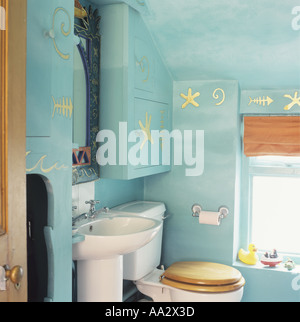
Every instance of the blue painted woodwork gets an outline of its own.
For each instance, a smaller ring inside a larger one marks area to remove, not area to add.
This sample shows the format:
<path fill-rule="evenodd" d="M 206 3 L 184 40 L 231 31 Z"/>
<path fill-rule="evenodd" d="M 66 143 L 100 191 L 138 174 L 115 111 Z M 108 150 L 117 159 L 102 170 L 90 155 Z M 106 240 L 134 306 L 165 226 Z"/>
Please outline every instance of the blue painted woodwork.
<path fill-rule="evenodd" d="M 30 21 L 27 25 L 27 46 L 30 56 L 27 60 L 27 103 L 26 118 L 27 122 L 26 133 L 27 137 L 49 137 L 51 134 L 51 98 L 52 94 L 51 89 L 51 78 L 52 72 L 50 63 L 54 54 L 51 41 L 45 41 L 44 33 L 51 29 L 53 12 L 54 12 L 55 6 L 49 2 L 45 3 L 41 1 L 28 1 L 28 9 L 29 7 L 28 17 L 34 17 L 34 21 Z M 36 88 L 37 84 L 44 84 L 38 91 Z M 47 12 L 47 15 L 43 14 L 37 15 L 36 12 Z M 44 44 L 38 50 L 37 43 Z M 44 30 L 41 30 L 41 26 L 44 26 Z M 35 95 L 30 95 L 30 93 L 35 93 Z"/>
<path fill-rule="evenodd" d="M 100 97 L 100 130 L 111 130 L 119 138 L 119 122 L 127 122 L 127 134 L 136 130 L 141 130 L 140 124 L 146 125 L 146 121 L 151 119 L 150 130 L 171 130 L 172 105 L 172 81 L 165 66 L 139 13 L 125 4 L 117 4 L 100 7 L 101 20 L 100 27 L 103 38 L 102 39 Z M 128 162 L 128 165 L 119 165 L 119 159 L 128 160 L 127 153 L 136 143 L 128 143 L 128 149 L 123 147 L 123 151 L 119 153 L 119 147 L 117 143 L 117 165 L 107 165 L 100 168 L 100 178 L 121 179 L 132 179 L 169 171 L 171 166 L 164 166 L 160 164 L 155 166 L 134 166 Z M 150 151 L 150 141 L 148 140 L 144 147 Z M 161 124 L 163 114 L 165 115 Z"/>
<path fill-rule="evenodd" d="M 64 113 L 54 109 L 53 97 L 56 102 L 64 99 L 73 99 L 73 64 L 74 28 L 74 0 L 54 0 L 50 1 L 28 0 L 27 13 L 27 121 L 27 155 L 26 162 L 27 174 L 38 174 L 45 183 L 48 195 L 48 213 L 47 224 L 44 228 L 44 234 L 47 247 L 48 266 L 47 295 L 44 300 L 50 302 L 67 302 L 72 300 L 72 247 L 71 218 L 72 154 L 72 119 Z M 53 26 L 54 40 L 44 35 L 45 32 L 49 32 Z"/>
<path fill-rule="evenodd" d="M 259 90 L 245 90 L 241 91 L 241 101 L 240 110 L 241 114 L 264 114 L 283 115 L 300 114 L 300 89 L 272 90 L 265 90 L 261 89 Z M 295 101 L 290 99 L 295 97 L 296 94 L 295 104 L 292 103 Z M 285 109 L 290 103 L 292 105 Z"/>

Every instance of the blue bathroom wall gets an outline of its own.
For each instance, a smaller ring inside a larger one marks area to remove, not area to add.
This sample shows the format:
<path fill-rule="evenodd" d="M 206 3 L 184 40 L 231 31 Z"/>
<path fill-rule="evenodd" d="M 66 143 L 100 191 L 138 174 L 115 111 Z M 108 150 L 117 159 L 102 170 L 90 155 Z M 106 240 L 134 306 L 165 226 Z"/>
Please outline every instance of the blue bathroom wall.
<path fill-rule="evenodd" d="M 300 292 L 299 281 L 300 279 L 299 270 L 295 271 L 289 272 L 284 268 L 258 268 L 248 267 L 240 263 L 236 268 L 242 273 L 246 281 L 243 299 L 243 302 L 300 302 Z"/>
<path fill-rule="evenodd" d="M 233 256 L 233 235 L 234 219 L 237 213 L 235 202 L 236 187 L 235 182 L 237 168 L 237 154 L 239 141 L 238 136 L 238 83 L 234 81 L 186 81 L 182 82 L 174 82 L 173 93 L 173 130 L 180 130 L 183 134 L 183 130 L 204 130 L 204 148 L 202 152 L 204 159 L 204 170 L 202 175 L 186 177 L 186 165 L 174 166 L 169 174 L 145 178 L 145 199 L 166 202 L 167 212 L 171 215 L 165 223 L 164 242 L 162 261 L 167 266 L 178 260 L 193 260 L 214 261 L 232 264 Z M 203 210 L 210 211 L 218 211 L 220 206 L 227 206 L 230 212 L 229 216 L 222 223 L 220 227 L 199 225 L 197 218 L 192 217 L 191 206 L 196 203 L 200 204 Z M 180 94 L 187 95 L 189 88 L 193 89 L 192 94 L 199 92 L 200 96 L 194 99 L 199 106 L 195 108 L 191 103 L 182 109 L 185 100 Z M 195 156 L 197 146 L 194 138 L 192 147 Z"/>
<path fill-rule="evenodd" d="M 73 86 L 74 0 L 54 0 L 48 1 L 28 0 L 27 15 L 27 122 L 27 151 L 26 162 L 27 174 L 38 174 L 44 180 L 48 194 L 48 213 L 47 224 L 44 228 L 44 234 L 47 245 L 48 267 L 48 291 L 44 300 L 58 302 L 69 302 L 72 298 L 72 235 L 71 231 L 72 205 L 71 189 L 72 185 L 72 112 Z M 49 30 L 53 39 L 48 36 Z"/>
<path fill-rule="evenodd" d="M 119 205 L 132 201 L 139 200 L 143 200 L 144 194 L 144 179 L 138 179 L 126 181 L 124 180 L 119 180 L 101 179 L 95 182 L 95 198 L 101 201 L 100 207 L 107 207 L 112 208 Z"/>
<path fill-rule="evenodd" d="M 170 217 L 165 221 L 162 260 L 162 264 L 168 266 L 177 261 L 211 261 L 233 266 L 240 270 L 246 280 L 246 284 L 243 301 L 269 301 L 273 302 L 280 301 L 298 302 L 300 298 L 298 282 L 300 278 L 299 273 L 289 272 L 285 269 L 269 269 L 249 267 L 237 261 L 237 253 L 240 246 L 240 235 L 246 228 L 241 226 L 240 197 L 243 193 L 240 188 L 241 171 L 240 167 L 241 159 L 241 117 L 239 113 L 240 97 L 239 87 L 237 81 L 183 81 L 174 83 L 173 90 L 173 129 L 186 130 L 204 130 L 204 170 L 201 176 L 193 177 L 187 177 L 185 172 L 186 166 L 173 166 L 170 173 L 150 177 L 145 179 L 145 200 L 161 201 L 165 203 Z M 217 211 L 220 206 L 227 206 L 230 212 L 228 217 L 222 221 L 220 226 L 199 225 L 197 218 L 193 218 L 191 208 L 194 203 L 199 203 L 205 211 Z M 181 97 L 181 93 L 186 95 L 190 87 L 193 95 L 198 91 L 201 95 L 194 100 L 200 107 L 195 107 L 190 104 L 183 109 L 182 104 L 186 101 Z M 222 89 L 225 95 L 219 90 L 215 100 L 212 95 L 215 89 Z M 195 141 L 193 141 L 194 154 L 196 150 Z M 224 98 L 224 102 L 220 105 L 216 105 Z"/>

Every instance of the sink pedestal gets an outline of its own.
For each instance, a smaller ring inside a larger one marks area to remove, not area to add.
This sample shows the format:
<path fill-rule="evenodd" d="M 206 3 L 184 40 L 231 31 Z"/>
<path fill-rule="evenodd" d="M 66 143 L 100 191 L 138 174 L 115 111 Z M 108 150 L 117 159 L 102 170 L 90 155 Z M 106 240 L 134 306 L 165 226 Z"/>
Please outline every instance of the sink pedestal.
<path fill-rule="evenodd" d="M 77 285 L 78 291 L 77 290 L 78 302 L 122 302 L 123 294 L 123 256 L 114 256 L 113 258 L 100 260 L 95 260 L 77 261 Z"/>

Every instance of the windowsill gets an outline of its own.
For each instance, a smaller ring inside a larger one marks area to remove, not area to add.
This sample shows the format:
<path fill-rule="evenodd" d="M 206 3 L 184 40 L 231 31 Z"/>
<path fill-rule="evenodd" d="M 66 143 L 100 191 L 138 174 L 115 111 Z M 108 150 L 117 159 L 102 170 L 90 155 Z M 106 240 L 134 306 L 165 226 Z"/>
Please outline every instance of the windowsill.
<path fill-rule="evenodd" d="M 235 261 L 233 264 L 233 266 L 241 268 L 253 269 L 266 271 L 271 272 L 282 272 L 294 274 L 299 274 L 300 272 L 300 265 L 296 265 L 294 269 L 289 271 L 288 269 L 284 267 L 284 263 L 286 262 L 285 258 L 284 261 L 280 264 L 275 267 L 272 267 L 266 266 L 259 262 L 255 265 L 250 265 L 244 264 L 244 263 L 239 261 Z"/>

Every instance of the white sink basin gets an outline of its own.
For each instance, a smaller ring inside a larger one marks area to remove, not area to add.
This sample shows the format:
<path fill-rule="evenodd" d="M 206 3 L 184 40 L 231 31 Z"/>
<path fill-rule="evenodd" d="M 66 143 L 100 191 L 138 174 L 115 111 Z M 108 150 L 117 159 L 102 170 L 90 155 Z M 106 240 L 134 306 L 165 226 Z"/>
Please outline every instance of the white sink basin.
<path fill-rule="evenodd" d="M 73 260 L 98 260 L 107 259 L 119 255 L 130 253 L 144 246 L 152 240 L 160 229 L 162 225 L 162 223 L 153 219 L 132 216 L 112 215 L 106 215 L 93 221 L 85 224 L 79 227 L 78 234 L 85 235 L 85 241 L 73 245 Z"/>
<path fill-rule="evenodd" d="M 84 235 L 85 240 L 73 245 L 73 260 L 77 260 L 77 296 L 78 302 L 121 302 L 123 293 L 122 289 L 123 283 L 123 257 L 122 255 L 133 252 L 149 243 L 156 235 L 162 227 L 162 222 L 152 219 L 134 216 L 106 214 L 107 215 L 101 215 L 95 220 L 86 223 L 78 228 L 78 234 Z"/>

